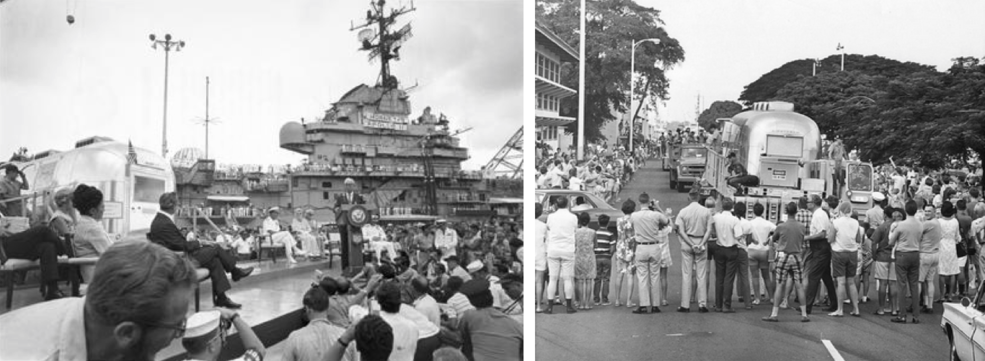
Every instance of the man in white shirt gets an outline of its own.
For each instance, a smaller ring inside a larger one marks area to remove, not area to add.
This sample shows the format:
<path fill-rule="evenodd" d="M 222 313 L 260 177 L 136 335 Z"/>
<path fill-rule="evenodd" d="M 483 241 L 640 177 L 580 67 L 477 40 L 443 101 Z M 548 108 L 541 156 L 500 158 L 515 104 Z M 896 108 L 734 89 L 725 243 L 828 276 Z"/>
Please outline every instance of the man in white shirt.
<path fill-rule="evenodd" d="M 771 237 L 776 228 L 775 224 L 766 220 L 761 216 L 765 213 L 765 208 L 762 204 L 757 202 L 753 207 L 755 218 L 750 221 L 752 232 L 748 240 L 747 250 L 749 254 L 750 273 L 752 271 L 752 289 L 754 294 L 760 289 L 759 280 L 761 276 L 770 296 L 762 300 L 755 298 L 752 304 L 757 305 L 761 302 L 767 302 L 773 297 L 775 283 L 770 279 L 772 278 L 770 270 L 775 257 L 775 253 L 772 249 Z M 757 269 L 760 274 L 756 275 Z"/>
<path fill-rule="evenodd" d="M 710 218 L 703 241 L 707 243 L 712 233 L 712 229 L 716 233 L 718 246 L 714 253 L 715 269 L 715 309 L 719 312 L 734 313 L 731 304 L 733 287 L 738 267 L 738 244 L 734 234 L 734 228 L 740 221 L 732 214 L 733 202 L 730 198 L 724 198 L 721 202 L 722 212 L 716 214 Z"/>
<path fill-rule="evenodd" d="M 547 253 L 546 246 L 547 224 L 539 219 L 543 212 L 543 204 L 538 202 L 535 206 L 535 221 L 534 225 L 535 231 L 534 245 L 535 251 L 535 264 L 534 262 L 535 276 L 536 312 L 539 313 L 543 311 L 542 304 L 544 290 L 545 274 L 547 270 Z"/>
<path fill-rule="evenodd" d="M 285 253 L 290 263 L 297 263 L 294 257 L 296 255 L 302 256 L 305 254 L 296 247 L 296 241 L 290 232 L 282 231 L 278 219 L 280 211 L 278 207 L 273 207 L 268 212 L 268 216 L 263 222 L 263 232 L 270 237 L 271 242 L 274 244 L 282 244 L 285 248 Z"/>
<path fill-rule="evenodd" d="M 866 220 L 872 229 L 879 227 L 885 220 L 884 209 L 882 208 L 886 202 L 886 196 L 880 192 L 872 193 L 873 207 L 865 212 Z"/>
<path fill-rule="evenodd" d="M 440 252 L 442 261 L 446 261 L 450 256 L 457 256 L 457 248 L 459 244 L 458 235 L 456 231 L 447 227 L 447 222 L 443 219 L 439 219 L 436 223 L 438 227 L 435 231 L 435 241 L 434 239 L 435 246 Z"/>
<path fill-rule="evenodd" d="M 549 188 L 563 188 L 563 181 L 567 178 L 567 174 L 565 168 L 560 160 L 556 160 L 554 168 L 549 170 L 551 183 Z"/>
<path fill-rule="evenodd" d="M 385 282 L 376 291 L 377 298 L 381 310 L 380 315 L 393 329 L 393 349 L 388 360 L 401 361 L 413 361 L 417 350 L 420 331 L 417 325 L 411 320 L 404 317 L 399 314 L 401 307 L 401 299 L 400 290 L 396 284 L 391 282 Z"/>
<path fill-rule="evenodd" d="M 831 276 L 831 248 L 828 238 L 831 223 L 828 215 L 822 208 L 822 200 L 819 195 L 812 195 L 808 207 L 812 214 L 809 230 L 809 235 L 804 239 L 811 246 L 811 252 L 805 261 L 807 265 L 808 279 L 806 299 L 807 314 L 812 314 L 812 307 L 818 292 L 819 281 L 823 282 L 829 296 L 836 294 L 833 280 Z M 837 310 L 837 305 L 829 303 L 828 312 L 833 312 Z M 836 197 L 831 196 L 835 204 L 839 201 Z"/>
<path fill-rule="evenodd" d="M 428 280 L 420 275 L 411 280 L 411 289 L 414 300 L 411 305 L 422 314 L 432 323 L 438 327 L 441 327 L 441 312 L 437 302 L 429 293 Z"/>
<path fill-rule="evenodd" d="M 548 314 L 552 313 L 553 301 L 557 290 L 559 277 L 564 284 L 564 293 L 566 297 L 567 313 L 576 313 L 571 297 L 574 293 L 574 285 L 575 233 L 577 226 L 577 217 L 568 210 L 568 197 L 558 197 L 556 205 L 558 209 L 547 218 L 547 240 L 546 240 L 549 275 L 547 294 L 548 305 L 544 312 Z"/>
<path fill-rule="evenodd" d="M 844 314 L 842 305 L 846 295 L 846 285 L 849 298 L 853 307 L 852 316 L 859 316 L 858 303 L 858 292 L 855 277 L 857 268 L 858 246 L 862 239 L 862 235 L 858 221 L 850 217 L 852 211 L 850 202 L 843 202 L 837 208 L 837 218 L 832 222 L 833 236 L 828 238 L 831 245 L 833 274 L 837 281 L 837 310 L 828 315 L 841 318 Z"/>
<path fill-rule="evenodd" d="M 697 285 L 696 289 L 699 312 L 704 313 L 708 312 L 706 305 L 707 299 L 707 249 L 703 239 L 711 214 L 709 210 L 698 203 L 700 199 L 700 193 L 693 189 L 689 196 L 691 203 L 680 211 L 676 220 L 676 230 L 681 244 L 682 262 L 682 288 L 681 305 L 677 312 L 690 312 L 689 306 L 691 298 L 692 273 L 696 279 Z"/>

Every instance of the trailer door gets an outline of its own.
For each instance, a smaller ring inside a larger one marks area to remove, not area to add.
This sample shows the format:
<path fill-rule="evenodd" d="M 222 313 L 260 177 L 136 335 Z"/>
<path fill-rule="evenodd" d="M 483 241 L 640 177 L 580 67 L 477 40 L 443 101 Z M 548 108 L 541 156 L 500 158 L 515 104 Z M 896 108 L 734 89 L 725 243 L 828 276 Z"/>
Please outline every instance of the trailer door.
<path fill-rule="evenodd" d="M 139 170 L 134 167 L 130 182 L 132 186 L 132 191 L 130 195 L 129 214 L 129 226 L 127 232 L 131 232 L 135 230 L 149 230 L 152 221 L 159 209 L 159 198 L 165 191 L 165 181 L 163 176 L 149 172 Z"/>

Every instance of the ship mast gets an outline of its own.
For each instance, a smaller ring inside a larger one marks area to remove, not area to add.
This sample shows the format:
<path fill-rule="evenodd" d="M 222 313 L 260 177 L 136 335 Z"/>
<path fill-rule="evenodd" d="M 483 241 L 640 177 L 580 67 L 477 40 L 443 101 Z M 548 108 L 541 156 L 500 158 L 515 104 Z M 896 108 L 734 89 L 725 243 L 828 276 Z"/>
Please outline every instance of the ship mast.
<path fill-rule="evenodd" d="M 395 31 L 391 29 L 399 16 L 416 10 L 411 2 L 410 7 L 403 7 L 391 10 L 389 15 L 385 15 L 385 0 L 378 0 L 371 3 L 371 10 L 367 10 L 365 23 L 358 25 L 351 24 L 351 30 L 360 29 L 358 37 L 362 44 L 361 50 L 370 52 L 368 56 L 370 61 L 379 58 L 380 64 L 380 74 L 376 85 L 387 90 L 399 88 L 399 80 L 390 73 L 389 61 L 394 60 L 399 60 L 399 51 L 404 42 L 412 36 L 410 24 L 407 24 Z"/>

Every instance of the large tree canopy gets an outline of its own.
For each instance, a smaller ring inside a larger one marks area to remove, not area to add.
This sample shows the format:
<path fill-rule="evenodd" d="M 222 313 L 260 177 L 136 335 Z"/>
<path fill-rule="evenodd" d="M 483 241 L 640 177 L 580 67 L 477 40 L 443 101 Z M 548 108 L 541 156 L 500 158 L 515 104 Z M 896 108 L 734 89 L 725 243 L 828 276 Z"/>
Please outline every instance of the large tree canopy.
<path fill-rule="evenodd" d="M 755 102 L 773 100 L 776 96 L 778 91 L 786 85 L 795 81 L 801 77 L 811 77 L 814 60 L 810 59 L 802 59 L 789 62 L 765 74 L 745 87 L 739 98 L 744 105 L 748 106 Z M 845 71 L 855 71 L 874 76 L 880 75 L 892 78 L 906 74 L 929 71 L 934 71 L 933 67 L 910 62 L 902 62 L 875 55 L 864 56 L 856 54 L 845 54 Z M 818 74 L 835 73 L 841 72 L 841 54 L 836 54 L 820 60 L 819 66 L 816 70 Z"/>
<path fill-rule="evenodd" d="M 623 113 L 631 111 L 635 116 L 647 97 L 654 97 L 666 100 L 668 84 L 664 70 L 684 60 L 684 52 L 678 41 L 668 35 L 659 16 L 659 10 L 638 5 L 631 0 L 588 1 L 586 28 L 586 84 L 585 135 L 588 140 L 601 139 L 601 126 L 617 118 L 612 112 Z M 580 6 L 577 0 L 539 0 L 537 4 L 537 21 L 577 49 L 579 44 Z M 631 49 L 633 40 L 655 38 L 660 40 L 659 44 L 644 43 L 637 47 L 635 69 L 638 75 L 634 89 L 637 108 L 630 110 L 628 94 L 630 85 Z M 561 83 L 577 90 L 578 82 L 578 64 L 566 64 L 562 69 Z M 577 115 L 578 97 L 569 97 L 562 102 L 562 115 Z M 576 133 L 577 123 L 569 126 L 569 132 Z"/>
<path fill-rule="evenodd" d="M 731 101 L 714 101 L 709 108 L 704 110 L 699 116 L 697 121 L 699 126 L 709 131 L 711 130 L 711 125 L 714 125 L 716 119 L 723 118 L 729 118 L 742 111 L 742 106 L 738 103 Z"/>
<path fill-rule="evenodd" d="M 814 119 L 822 132 L 843 138 L 847 147 L 859 150 L 862 159 L 878 163 L 887 162 L 890 157 L 932 167 L 942 167 L 952 159 L 964 159 L 985 154 L 985 65 L 975 58 L 956 58 L 954 64 L 947 72 L 938 72 L 930 68 L 920 71 L 874 71 L 875 75 L 862 71 L 826 72 L 814 77 L 800 77 L 780 88 L 771 99 L 790 101 L 796 105 L 797 111 Z"/>

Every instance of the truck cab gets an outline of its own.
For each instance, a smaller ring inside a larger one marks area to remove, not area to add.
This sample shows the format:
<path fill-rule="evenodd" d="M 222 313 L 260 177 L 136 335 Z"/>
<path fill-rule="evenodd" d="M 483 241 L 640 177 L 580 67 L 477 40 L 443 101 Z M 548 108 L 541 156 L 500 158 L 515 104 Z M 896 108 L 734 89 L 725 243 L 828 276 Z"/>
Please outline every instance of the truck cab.
<path fill-rule="evenodd" d="M 676 154 L 676 158 L 670 171 L 670 187 L 676 189 L 680 192 L 685 191 L 687 186 L 691 185 L 699 180 L 704 172 L 706 164 L 708 149 L 701 144 L 694 143 L 692 144 L 683 144 L 675 148 Z"/>

